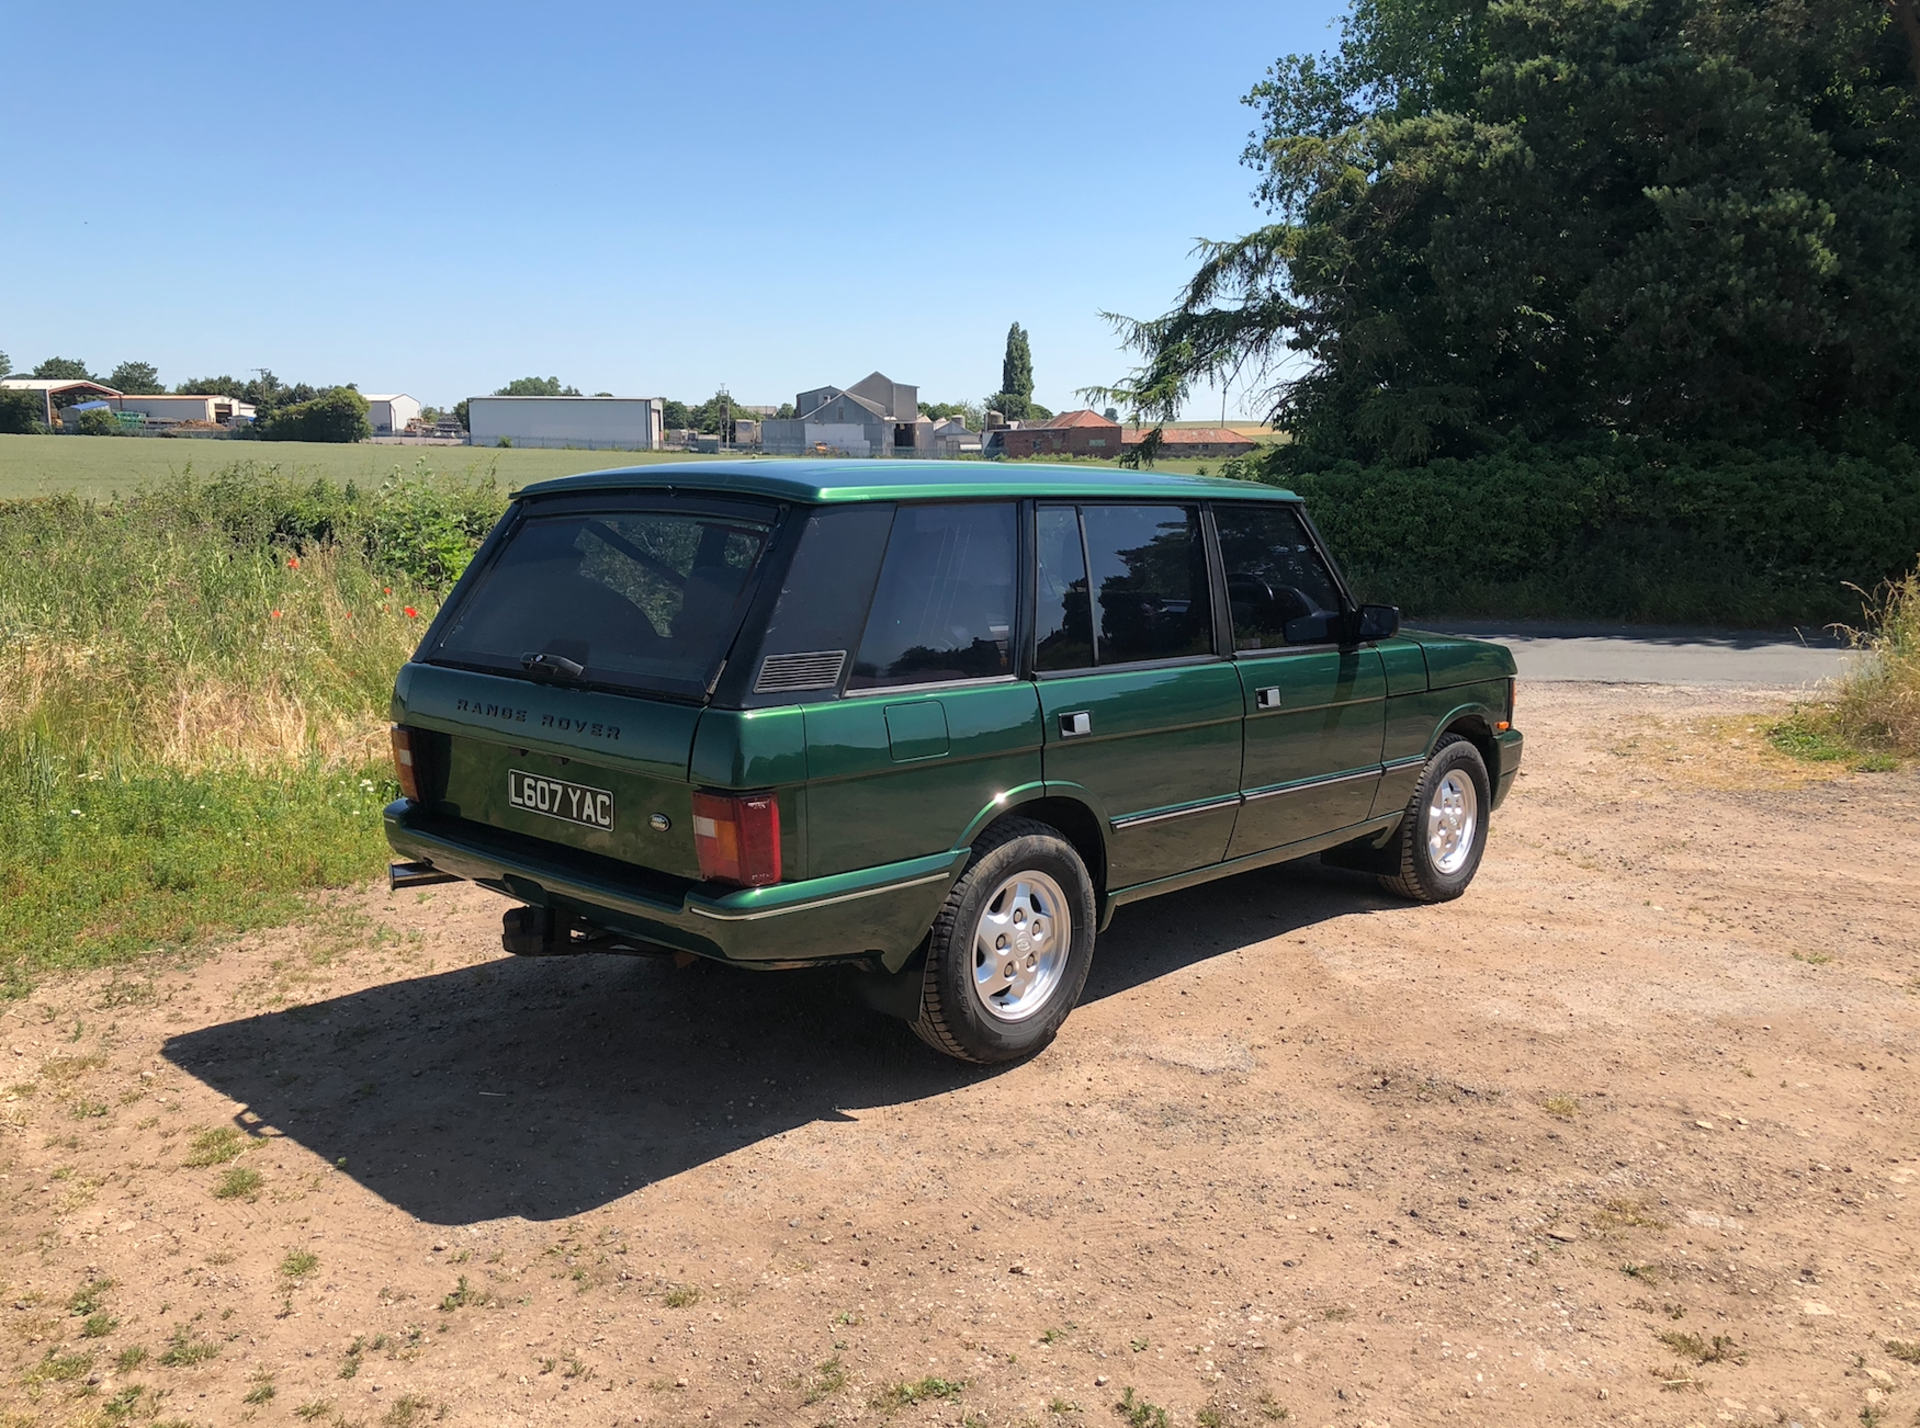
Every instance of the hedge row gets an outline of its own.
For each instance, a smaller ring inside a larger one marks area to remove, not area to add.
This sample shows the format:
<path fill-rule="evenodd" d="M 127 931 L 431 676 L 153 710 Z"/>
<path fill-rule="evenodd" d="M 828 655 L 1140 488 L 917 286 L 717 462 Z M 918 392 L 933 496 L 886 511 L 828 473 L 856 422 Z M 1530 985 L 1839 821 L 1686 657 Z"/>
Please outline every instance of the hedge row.
<path fill-rule="evenodd" d="M 1475 458 L 1438 460 L 1420 467 L 1344 464 L 1284 471 L 1285 452 L 1254 475 L 1300 492 L 1364 598 L 1398 604 L 1409 614 L 1592 619 L 1765 628 L 1859 620 L 1864 591 L 1913 568 L 1920 545 L 1920 454 L 1905 446 L 1872 458 L 1793 449 L 1673 448 L 1618 442 L 1574 448 L 1516 445 Z"/>

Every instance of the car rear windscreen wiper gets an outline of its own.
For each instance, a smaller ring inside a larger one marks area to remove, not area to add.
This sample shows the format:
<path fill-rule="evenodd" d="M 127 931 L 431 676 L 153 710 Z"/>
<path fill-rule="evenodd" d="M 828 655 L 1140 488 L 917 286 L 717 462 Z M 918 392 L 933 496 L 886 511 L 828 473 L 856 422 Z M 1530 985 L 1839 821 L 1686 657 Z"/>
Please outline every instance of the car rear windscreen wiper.
<path fill-rule="evenodd" d="M 563 656 L 547 652 L 523 653 L 520 661 L 523 668 L 531 672 L 543 672 L 551 676 L 560 675 L 577 680 L 585 673 L 585 666 Z"/>

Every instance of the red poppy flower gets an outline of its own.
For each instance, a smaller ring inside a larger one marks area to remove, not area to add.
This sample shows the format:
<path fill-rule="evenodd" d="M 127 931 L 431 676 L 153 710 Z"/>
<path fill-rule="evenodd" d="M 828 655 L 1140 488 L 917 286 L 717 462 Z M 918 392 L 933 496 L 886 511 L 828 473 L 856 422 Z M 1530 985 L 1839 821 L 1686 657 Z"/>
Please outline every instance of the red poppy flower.
<path fill-rule="evenodd" d="M 283 613 L 279 610 L 272 610 L 270 613 L 270 618 L 275 619 L 280 619 Z"/>
<path fill-rule="evenodd" d="M 293 569 L 298 569 L 300 565 L 299 557 L 295 556 L 289 558 L 287 562 L 288 568 Z"/>
<path fill-rule="evenodd" d="M 393 592 L 391 587 L 383 587 L 383 593 L 389 595 Z"/>
<path fill-rule="evenodd" d="M 417 610 L 411 606 L 407 606 L 403 608 L 406 615 L 409 619 L 417 617 Z"/>

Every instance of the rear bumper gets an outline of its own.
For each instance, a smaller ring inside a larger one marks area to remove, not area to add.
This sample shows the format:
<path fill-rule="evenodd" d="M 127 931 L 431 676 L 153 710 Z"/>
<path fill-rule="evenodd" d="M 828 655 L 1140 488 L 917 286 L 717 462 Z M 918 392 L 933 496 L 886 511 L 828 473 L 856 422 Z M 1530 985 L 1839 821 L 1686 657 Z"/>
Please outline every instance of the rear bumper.
<path fill-rule="evenodd" d="M 725 891 L 708 884 L 672 885 L 660 879 L 622 878 L 616 868 L 581 866 L 588 860 L 526 847 L 525 841 L 432 814 L 403 799 L 385 808 L 387 842 L 400 857 L 535 906 L 551 907 L 664 946 L 726 960 L 766 966 L 814 964 L 877 956 L 890 971 L 903 965 L 927 933 L 952 881 L 964 869 L 970 850 L 934 855 L 827 877 L 760 888 Z"/>
<path fill-rule="evenodd" d="M 1510 729 L 1494 735 L 1498 753 L 1492 803 L 1497 810 L 1510 790 L 1521 764 L 1525 739 L 1519 730 Z"/>

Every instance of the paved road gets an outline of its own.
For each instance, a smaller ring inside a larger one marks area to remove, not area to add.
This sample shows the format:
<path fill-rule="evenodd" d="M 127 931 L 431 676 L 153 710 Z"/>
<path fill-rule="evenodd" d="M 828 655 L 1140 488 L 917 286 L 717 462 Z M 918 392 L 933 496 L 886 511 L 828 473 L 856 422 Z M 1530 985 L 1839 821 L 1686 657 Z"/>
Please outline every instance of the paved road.
<path fill-rule="evenodd" d="M 1513 649 L 1522 679 L 1538 681 L 1589 681 L 1677 685 L 1728 684 L 1797 688 L 1840 675 L 1852 655 L 1825 631 L 1757 632 L 1522 621 L 1449 620 L 1413 623 L 1448 632 L 1498 641 Z"/>

